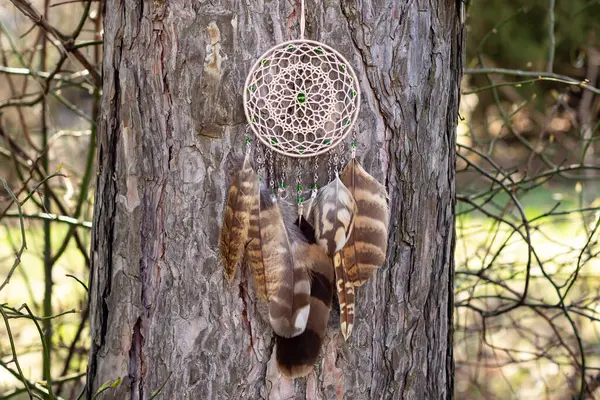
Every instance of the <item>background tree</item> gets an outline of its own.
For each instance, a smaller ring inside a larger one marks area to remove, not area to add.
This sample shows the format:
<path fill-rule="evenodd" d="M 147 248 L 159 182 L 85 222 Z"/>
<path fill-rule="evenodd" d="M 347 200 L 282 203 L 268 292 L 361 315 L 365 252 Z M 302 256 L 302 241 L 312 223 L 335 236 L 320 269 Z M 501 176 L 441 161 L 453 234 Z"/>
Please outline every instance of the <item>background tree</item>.
<path fill-rule="evenodd" d="M 454 195 L 454 139 L 461 73 L 462 38 L 455 2 L 440 1 L 429 4 L 404 1 L 308 3 L 307 36 L 331 44 L 348 57 L 361 78 L 364 99 L 358 129 L 368 168 L 389 187 L 392 213 L 389 260 L 372 283 L 359 291 L 357 323 L 350 343 L 343 343 L 334 322 L 326 342 L 322 367 L 305 381 L 296 381 L 295 388 L 280 379 L 270 359 L 273 345 L 272 333 L 259 318 L 244 275 L 240 284 L 230 288 L 224 280 L 217 249 L 219 222 L 223 211 L 231 157 L 240 151 L 245 125 L 240 96 L 245 76 L 255 58 L 275 43 L 297 36 L 298 4 L 224 1 L 217 4 L 194 2 L 139 2 L 110 0 L 105 2 L 103 88 L 98 146 L 99 172 L 96 194 L 90 287 L 92 347 L 88 371 L 88 393 L 93 393 L 106 381 L 120 377 L 124 380 L 109 395 L 116 398 L 146 398 L 160 386 L 165 398 L 233 398 L 284 397 L 295 390 L 314 396 L 357 398 L 414 397 L 448 398 L 452 396 L 452 295 Z"/>

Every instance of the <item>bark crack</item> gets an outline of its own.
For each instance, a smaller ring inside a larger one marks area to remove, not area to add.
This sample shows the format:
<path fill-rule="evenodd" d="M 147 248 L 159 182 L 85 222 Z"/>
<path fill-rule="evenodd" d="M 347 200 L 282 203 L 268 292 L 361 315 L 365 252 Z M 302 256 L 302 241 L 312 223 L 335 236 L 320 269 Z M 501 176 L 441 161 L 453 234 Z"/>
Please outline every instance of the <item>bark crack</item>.
<path fill-rule="evenodd" d="M 145 365 L 143 353 L 144 338 L 142 332 L 142 317 L 139 317 L 136 322 L 133 328 L 131 347 L 129 353 L 129 376 L 131 383 L 131 391 L 133 399 L 144 399 L 144 387 L 143 383 L 145 374 Z"/>

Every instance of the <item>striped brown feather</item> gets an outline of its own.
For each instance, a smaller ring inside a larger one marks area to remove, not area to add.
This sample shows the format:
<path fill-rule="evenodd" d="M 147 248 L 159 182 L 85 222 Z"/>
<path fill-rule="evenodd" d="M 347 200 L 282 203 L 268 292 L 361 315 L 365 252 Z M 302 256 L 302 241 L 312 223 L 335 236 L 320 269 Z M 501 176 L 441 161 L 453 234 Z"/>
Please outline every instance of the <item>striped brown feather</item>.
<path fill-rule="evenodd" d="M 310 309 L 310 282 L 308 272 L 309 260 L 308 256 L 309 248 L 298 227 L 293 224 L 293 220 L 284 215 L 276 199 L 264 190 L 260 197 L 260 232 L 262 259 L 264 265 L 266 293 L 268 299 L 269 321 L 275 333 L 280 336 L 287 337 L 293 337 L 302 333 L 305 329 Z"/>
<path fill-rule="evenodd" d="M 268 300 L 265 269 L 263 259 L 263 255 L 261 243 L 261 222 L 260 213 L 261 209 L 260 205 L 261 201 L 256 201 L 250 213 L 248 235 L 248 243 L 245 254 L 247 263 L 250 267 L 254 281 L 255 290 L 258 298 L 264 301 Z M 260 198 L 260 189 L 257 185 L 257 198 Z"/>
<path fill-rule="evenodd" d="M 299 223 L 303 233 L 310 245 L 308 257 L 310 261 L 311 287 L 310 311 L 305 331 L 301 335 L 291 338 L 276 337 L 276 359 L 281 373 L 289 378 L 294 378 L 308 375 L 312 370 L 318 358 L 327 327 L 330 313 L 333 290 L 333 268 L 330 259 L 322 248 L 316 244 L 314 237 L 314 228 L 303 218 Z"/>
<path fill-rule="evenodd" d="M 342 172 L 340 178 L 347 187 L 356 201 L 357 213 L 354 223 L 354 228 L 343 251 L 343 260 L 348 279 L 356 286 L 361 286 L 365 281 L 373 276 L 375 272 L 385 261 L 387 249 L 389 220 L 390 214 L 387 199 L 387 193 L 385 187 L 365 171 L 356 159 L 352 159 Z"/>
<path fill-rule="evenodd" d="M 258 202 L 258 178 L 250 163 L 247 155 L 241 169 L 237 171 L 233 174 L 231 186 L 228 191 L 226 206 L 224 211 L 222 227 L 220 233 L 220 241 L 219 245 L 226 276 L 230 282 L 234 277 L 238 266 L 241 262 L 247 240 L 250 215 L 250 212 Z"/>

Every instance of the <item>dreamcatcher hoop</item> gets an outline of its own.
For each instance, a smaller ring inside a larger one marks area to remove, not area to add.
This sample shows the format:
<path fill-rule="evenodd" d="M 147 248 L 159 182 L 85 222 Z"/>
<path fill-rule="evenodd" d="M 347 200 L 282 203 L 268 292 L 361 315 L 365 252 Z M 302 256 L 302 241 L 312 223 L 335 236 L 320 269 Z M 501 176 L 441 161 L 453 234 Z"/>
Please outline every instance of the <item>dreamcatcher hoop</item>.
<path fill-rule="evenodd" d="M 244 109 L 249 126 L 262 143 L 280 154 L 298 158 L 316 156 L 329 151 L 339 145 L 352 129 L 360 111 L 360 98 L 359 81 L 348 61 L 336 50 L 320 42 L 310 40 L 300 39 L 278 44 L 267 51 L 256 61 L 247 77 L 244 88 Z"/>

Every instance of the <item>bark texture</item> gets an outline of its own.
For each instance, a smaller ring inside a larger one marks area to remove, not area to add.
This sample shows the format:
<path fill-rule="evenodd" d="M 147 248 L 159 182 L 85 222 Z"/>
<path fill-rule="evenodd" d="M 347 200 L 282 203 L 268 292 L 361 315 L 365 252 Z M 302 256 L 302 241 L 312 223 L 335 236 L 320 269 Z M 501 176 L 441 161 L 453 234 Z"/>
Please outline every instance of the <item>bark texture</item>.
<path fill-rule="evenodd" d="M 361 80 L 363 100 L 359 122 L 359 155 L 366 169 L 388 187 L 392 215 L 387 263 L 377 273 L 376 278 L 357 290 L 356 322 L 350 341 L 344 342 L 339 332 L 338 318 L 333 312 L 321 362 L 309 377 L 291 382 L 280 379 L 272 355 L 274 340 L 269 326 L 260 319 L 247 270 L 229 286 L 225 280 L 218 250 L 219 229 L 231 171 L 231 155 L 241 153 L 245 124 L 241 95 L 245 76 L 256 58 L 275 43 L 298 37 L 298 17 L 290 1 L 105 0 L 104 85 L 98 145 L 99 172 L 96 195 L 90 296 L 92 345 L 88 374 L 88 398 L 107 380 L 122 377 L 121 385 L 102 394 L 98 398 L 147 399 L 164 384 L 158 399 L 255 399 L 259 398 L 360 399 L 441 399 L 453 397 L 452 345 L 455 135 L 462 64 L 462 33 L 454 0 L 307 1 L 307 37 L 336 47 L 351 63 Z"/>

